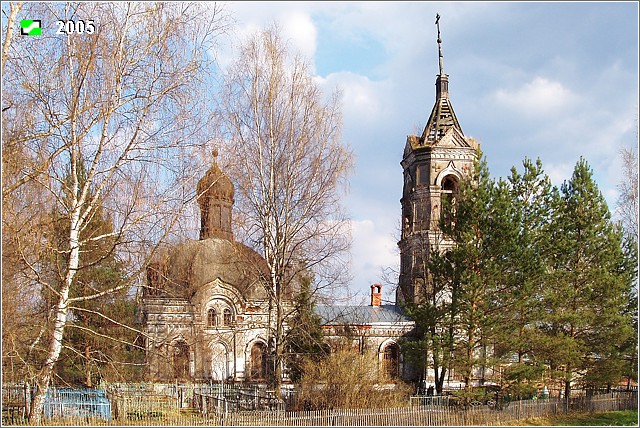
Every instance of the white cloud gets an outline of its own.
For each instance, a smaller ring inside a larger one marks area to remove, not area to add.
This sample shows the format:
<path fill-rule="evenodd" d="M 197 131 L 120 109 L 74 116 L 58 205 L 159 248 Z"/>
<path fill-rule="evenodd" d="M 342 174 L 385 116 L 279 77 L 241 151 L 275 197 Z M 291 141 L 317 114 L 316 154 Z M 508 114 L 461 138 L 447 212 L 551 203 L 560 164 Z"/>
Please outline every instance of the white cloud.
<path fill-rule="evenodd" d="M 561 83 L 541 77 L 535 77 L 532 81 L 515 90 L 500 89 L 494 94 L 494 98 L 497 103 L 511 110 L 515 110 L 520 114 L 538 116 L 552 115 L 561 109 L 569 107 L 574 103 L 577 98 L 571 91 L 564 87 Z"/>
<path fill-rule="evenodd" d="M 385 99 L 389 100 L 388 93 L 388 82 L 384 81 L 374 81 L 365 76 L 349 72 L 340 72 L 331 74 L 325 78 L 317 78 L 319 83 L 328 94 L 335 88 L 339 88 L 342 92 L 343 111 L 344 115 L 345 123 L 350 123 L 357 124 L 361 133 L 366 132 L 363 125 L 375 124 L 380 125 L 380 120 L 384 118 L 388 119 L 388 113 L 389 104 L 384 103 Z"/>
<path fill-rule="evenodd" d="M 220 53 L 217 57 L 219 64 L 224 68 L 229 64 L 231 59 L 237 52 L 238 44 L 243 42 L 249 37 L 258 32 L 266 29 L 275 24 L 279 29 L 284 41 L 288 43 L 290 47 L 304 55 L 313 64 L 313 58 L 316 52 L 317 42 L 317 29 L 311 17 L 312 3 L 295 3 L 283 2 L 231 2 L 227 4 L 229 11 L 236 20 L 231 36 L 230 45 L 220 47 Z"/>
<path fill-rule="evenodd" d="M 298 10 L 284 13 L 279 20 L 282 30 L 284 39 L 289 43 L 304 56 L 310 59 L 314 57 L 316 51 L 317 41 L 317 30 L 309 14 Z"/>
<path fill-rule="evenodd" d="M 570 179 L 573 172 L 574 164 L 564 163 L 552 163 L 547 163 L 544 167 L 544 172 L 548 175 L 553 185 L 559 188 L 564 181 Z"/>
<path fill-rule="evenodd" d="M 353 239 L 352 258 L 352 274 L 354 279 L 350 288 L 354 292 L 367 292 L 371 284 L 382 282 L 382 269 L 391 267 L 394 268 L 399 264 L 399 258 L 396 241 L 384 228 L 373 220 L 365 219 L 352 221 L 352 235 Z"/>

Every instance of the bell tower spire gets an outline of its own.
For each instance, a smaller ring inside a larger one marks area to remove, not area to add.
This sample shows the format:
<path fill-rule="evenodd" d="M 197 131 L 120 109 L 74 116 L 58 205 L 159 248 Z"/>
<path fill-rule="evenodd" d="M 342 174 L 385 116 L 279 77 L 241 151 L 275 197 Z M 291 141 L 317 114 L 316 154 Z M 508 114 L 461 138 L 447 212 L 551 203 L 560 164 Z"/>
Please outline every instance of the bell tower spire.
<path fill-rule="evenodd" d="M 442 44 L 441 46 L 442 41 L 440 33 L 440 29 L 439 25 L 440 15 L 436 13 L 436 19 L 435 23 L 437 27 L 437 41 L 438 45 L 439 61 L 439 74 L 440 76 L 444 75 L 444 66 L 442 50 Z"/>
<path fill-rule="evenodd" d="M 442 42 L 439 23 L 440 19 L 440 15 L 436 14 L 436 23 L 438 35 L 437 40 L 438 45 L 439 67 L 439 73 L 436 77 L 436 101 L 420 140 L 416 142 L 420 145 L 429 145 L 438 144 L 438 141 L 451 131 L 452 138 L 459 140 L 464 140 L 464 134 L 456 116 L 449 98 L 448 85 L 448 75 L 444 73 L 444 63 L 442 51 Z"/>
<path fill-rule="evenodd" d="M 439 73 L 436 77 L 436 99 L 427 123 L 421 136 L 408 135 L 401 164 L 403 168 L 404 180 L 403 194 L 400 201 L 402 206 L 402 227 L 401 238 L 398 244 L 400 251 L 400 267 L 399 284 L 396 294 L 396 302 L 418 302 L 427 298 L 431 286 L 428 269 L 430 251 L 445 251 L 453 245 L 452 240 L 443 234 L 440 227 L 441 221 L 448 222 L 453 221 L 455 210 L 452 210 L 460 184 L 473 170 L 478 144 L 472 139 L 465 136 L 455 114 L 449 98 L 448 87 L 448 76 L 445 72 L 439 21 L 441 16 L 437 13 L 435 22 L 437 29 L 438 57 Z"/>

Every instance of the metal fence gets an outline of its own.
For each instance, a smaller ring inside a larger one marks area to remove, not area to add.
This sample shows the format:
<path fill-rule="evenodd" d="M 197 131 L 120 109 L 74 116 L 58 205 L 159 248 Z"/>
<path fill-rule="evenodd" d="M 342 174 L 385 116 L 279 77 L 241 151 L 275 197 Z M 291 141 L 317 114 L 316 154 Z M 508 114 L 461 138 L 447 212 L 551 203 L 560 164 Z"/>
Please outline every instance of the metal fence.
<path fill-rule="evenodd" d="M 200 389 L 194 392 L 194 406 L 201 414 L 206 415 L 219 414 L 231 412 L 248 411 L 285 411 L 285 401 L 277 396 L 274 391 L 262 389 L 255 387 L 251 388 L 234 386 L 230 386 L 224 387 L 223 383 L 220 387 L 209 389 Z"/>
<path fill-rule="evenodd" d="M 429 404 L 403 408 L 375 409 L 328 410 L 296 412 L 232 412 L 220 414 L 216 422 L 220 425 L 235 426 L 489 426 L 521 424 L 525 420 L 552 416 L 565 413 L 565 403 L 561 400 L 540 399 L 538 400 L 515 401 L 501 408 L 487 405 L 470 407 L 462 409 L 456 406 L 437 405 Z M 638 409 L 637 392 L 605 394 L 605 396 L 583 397 L 570 401 L 570 409 L 577 411 L 598 411 Z"/>
<path fill-rule="evenodd" d="M 31 396 L 29 386 L 26 384 L 2 384 L 2 422 L 12 424 L 19 423 L 27 418 Z"/>
<path fill-rule="evenodd" d="M 291 412 L 232 412 L 220 415 L 217 424 L 232 426 L 427 426 L 489 426 L 521 424 L 524 420 L 550 416 L 563 413 L 563 403 L 558 400 L 530 400 L 513 402 L 508 406 L 498 410 L 486 405 L 462 409 L 450 406 L 429 405 L 387 409 L 362 409 Z M 591 409 L 607 410 L 637 409 L 637 397 L 618 395 L 591 399 Z"/>
<path fill-rule="evenodd" d="M 45 396 L 44 413 L 45 418 L 79 417 L 84 418 L 101 418 L 111 420 L 111 404 L 103 390 L 91 389 L 59 388 L 49 388 Z"/>
<path fill-rule="evenodd" d="M 99 418 L 111 421 L 111 404 L 103 390 L 92 389 L 58 388 L 53 387 L 46 390 L 43 412 L 44 418 L 49 419 L 72 418 Z M 2 385 L 2 409 L 3 423 L 18 424 L 26 421 L 33 396 L 33 391 L 28 384 Z"/>

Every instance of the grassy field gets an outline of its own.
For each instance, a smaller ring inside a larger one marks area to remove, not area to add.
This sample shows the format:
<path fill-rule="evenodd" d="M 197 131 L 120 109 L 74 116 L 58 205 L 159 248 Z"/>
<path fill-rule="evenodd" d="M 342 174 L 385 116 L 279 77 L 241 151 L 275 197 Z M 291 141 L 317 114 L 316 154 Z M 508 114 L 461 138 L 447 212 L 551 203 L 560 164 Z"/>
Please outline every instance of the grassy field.
<path fill-rule="evenodd" d="M 625 411 L 597 412 L 591 413 L 580 413 L 564 415 L 548 418 L 540 418 L 525 421 L 523 425 L 532 426 L 638 426 L 638 414 L 637 410 L 627 410 Z"/>

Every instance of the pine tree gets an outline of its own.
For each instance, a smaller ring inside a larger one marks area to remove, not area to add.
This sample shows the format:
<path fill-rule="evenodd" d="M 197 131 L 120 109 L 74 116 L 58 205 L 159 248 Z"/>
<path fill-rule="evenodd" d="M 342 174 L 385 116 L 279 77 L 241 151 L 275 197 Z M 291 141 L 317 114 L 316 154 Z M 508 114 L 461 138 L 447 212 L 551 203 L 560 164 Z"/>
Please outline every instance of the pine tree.
<path fill-rule="evenodd" d="M 303 275 L 300 282 L 301 288 L 295 298 L 293 316 L 287 321 L 290 327 L 285 337 L 285 346 L 288 351 L 286 364 L 289 369 L 289 377 L 295 383 L 299 383 L 304 375 L 304 366 L 309 360 L 317 362 L 330 353 L 324 341 L 320 317 L 314 311 L 314 304 L 311 290 L 312 280 L 311 275 Z"/>
<path fill-rule="evenodd" d="M 623 247 L 624 257 L 624 264 L 620 266 L 620 270 L 626 278 L 626 282 L 630 285 L 627 295 L 627 304 L 624 311 L 624 317 L 630 321 L 632 328 L 632 334 L 624 341 L 618 344 L 621 358 L 624 360 L 622 367 L 626 381 L 626 388 L 629 389 L 631 385 L 631 380 L 638 381 L 638 296 L 637 292 L 638 278 L 638 245 L 635 237 L 626 234 Z"/>
<path fill-rule="evenodd" d="M 549 276 L 545 286 L 543 297 L 546 315 L 541 324 L 542 330 L 546 335 L 546 352 L 547 362 L 564 383 L 565 397 L 569 400 L 572 382 L 580 381 L 591 387 L 618 381 L 622 375 L 618 348 L 631 334 L 631 321 L 625 311 L 629 300 L 630 280 L 629 263 L 623 249 L 623 237 L 621 229 L 612 222 L 608 207 L 593 178 L 591 169 L 583 158 L 576 165 L 571 179 L 563 184 L 553 198 L 554 219 L 546 225 L 551 250 L 546 261 Z"/>
<path fill-rule="evenodd" d="M 500 322 L 496 324 L 494 351 L 498 363 L 508 363 L 503 372 L 502 386 L 507 388 L 513 397 L 524 397 L 532 394 L 535 389 L 534 383 L 540 379 L 544 370 L 543 362 L 537 360 L 536 356 L 540 341 L 540 336 L 536 324 L 543 311 L 540 298 L 545 278 L 543 252 L 545 239 L 541 229 L 550 219 L 550 198 L 552 187 L 549 178 L 544 174 L 540 160 L 533 162 L 527 158 L 523 162 L 523 171 L 521 175 L 514 167 L 508 180 L 508 185 L 498 192 L 502 194 L 503 204 L 497 206 L 494 199 L 492 210 L 503 210 L 508 218 L 497 229 L 505 228 L 494 240 L 495 245 L 499 247 L 498 254 L 500 276 L 496 289 L 496 307 L 498 311 Z"/>
<path fill-rule="evenodd" d="M 491 239 L 487 240 L 491 227 L 502 222 L 500 212 L 489 210 L 496 185 L 490 178 L 486 160 L 482 159 L 476 163 L 475 173 L 472 181 L 462 183 L 458 200 L 455 209 L 455 220 L 449 224 L 442 222 L 443 232 L 453 238 L 454 246 L 441 260 L 446 260 L 444 272 L 450 272 L 450 316 L 452 329 L 451 336 L 454 340 L 452 365 L 462 377 L 469 394 L 472 384 L 474 369 L 486 365 L 485 352 L 493 327 L 494 315 L 491 311 L 493 289 L 495 285 L 496 271 L 493 261 Z"/>

